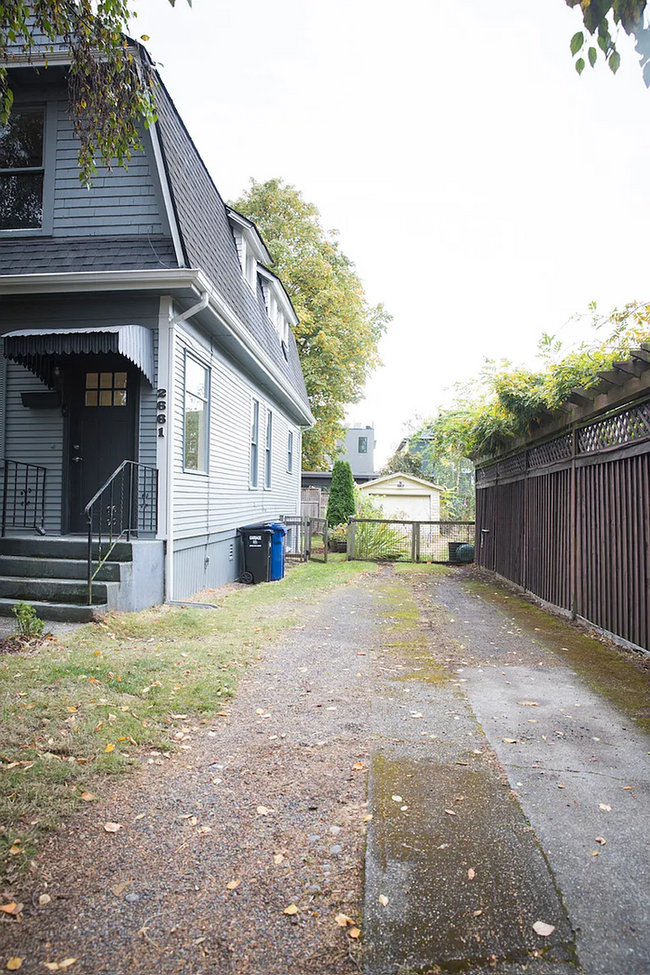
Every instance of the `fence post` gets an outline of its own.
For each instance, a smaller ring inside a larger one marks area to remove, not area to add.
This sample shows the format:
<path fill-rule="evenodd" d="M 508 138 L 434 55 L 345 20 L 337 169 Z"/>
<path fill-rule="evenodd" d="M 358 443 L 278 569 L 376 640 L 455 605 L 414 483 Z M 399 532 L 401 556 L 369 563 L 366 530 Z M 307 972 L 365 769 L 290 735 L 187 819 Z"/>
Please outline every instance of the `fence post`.
<path fill-rule="evenodd" d="M 347 560 L 354 560 L 355 536 L 355 519 L 351 519 L 348 525 L 347 552 Z"/>
<path fill-rule="evenodd" d="M 326 519 L 323 522 L 323 533 L 324 555 L 324 562 L 327 563 L 328 559 L 328 523 Z"/>
<path fill-rule="evenodd" d="M 416 563 L 418 560 L 418 546 L 420 530 L 420 526 L 418 522 L 414 522 L 411 526 L 411 532 L 412 536 L 411 541 L 411 562 Z"/>

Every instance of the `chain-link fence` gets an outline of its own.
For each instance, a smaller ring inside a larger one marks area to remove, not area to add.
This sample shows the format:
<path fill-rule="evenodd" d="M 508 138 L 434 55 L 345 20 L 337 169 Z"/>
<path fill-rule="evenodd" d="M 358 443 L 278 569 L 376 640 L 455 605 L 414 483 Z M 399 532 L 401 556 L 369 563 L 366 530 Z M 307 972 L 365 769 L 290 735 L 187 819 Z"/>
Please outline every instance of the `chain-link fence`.
<path fill-rule="evenodd" d="M 287 528 L 286 545 L 286 557 L 304 561 L 310 560 L 327 562 L 328 540 L 328 529 L 327 520 L 322 518 L 310 517 L 289 516 L 282 519 Z"/>
<path fill-rule="evenodd" d="M 468 563 L 474 561 L 474 522 L 423 522 L 374 519 L 351 519 L 348 528 L 348 559 L 380 561 L 433 562 L 440 563 Z"/>

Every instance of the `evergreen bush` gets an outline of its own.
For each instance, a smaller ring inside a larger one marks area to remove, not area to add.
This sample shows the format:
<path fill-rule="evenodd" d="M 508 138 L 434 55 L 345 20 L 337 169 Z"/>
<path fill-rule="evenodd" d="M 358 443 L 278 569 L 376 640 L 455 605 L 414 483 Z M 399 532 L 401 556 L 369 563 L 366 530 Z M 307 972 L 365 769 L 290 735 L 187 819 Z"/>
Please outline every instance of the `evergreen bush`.
<path fill-rule="evenodd" d="M 347 523 L 348 519 L 355 514 L 355 503 L 354 482 L 349 462 L 339 460 L 335 462 L 332 474 L 332 481 L 327 510 L 327 517 L 328 525 L 332 527 L 342 524 Z"/>

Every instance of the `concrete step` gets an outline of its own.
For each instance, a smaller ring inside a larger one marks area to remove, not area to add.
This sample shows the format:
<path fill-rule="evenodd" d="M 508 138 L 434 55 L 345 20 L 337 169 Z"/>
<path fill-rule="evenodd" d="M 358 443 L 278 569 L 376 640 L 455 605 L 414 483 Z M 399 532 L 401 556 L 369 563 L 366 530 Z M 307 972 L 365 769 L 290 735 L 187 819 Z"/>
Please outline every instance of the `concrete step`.
<path fill-rule="evenodd" d="M 0 555 L 61 559 L 83 560 L 87 559 L 88 546 L 87 539 L 81 537 L 37 536 L 6 536 L 0 539 Z M 123 562 L 132 560 L 132 546 L 130 542 L 121 541 L 116 543 L 110 555 L 110 562 Z M 93 557 L 97 558 L 98 544 L 94 541 L 93 548 Z M 109 548 L 108 544 L 102 542 L 102 553 L 105 555 Z"/>
<path fill-rule="evenodd" d="M 26 557 L 0 554 L 0 576 L 23 577 L 66 580 L 66 579 L 87 580 L 87 561 L 79 559 L 60 559 L 37 557 Z M 120 564 L 116 562 L 106 562 L 95 577 L 97 582 L 120 582 Z"/>
<path fill-rule="evenodd" d="M 34 609 L 38 617 L 44 620 L 63 622 L 89 622 L 96 616 L 105 613 L 108 609 L 107 605 L 76 605 L 64 603 L 30 601 L 30 604 Z M 0 598 L 0 616 L 9 617 L 14 617 L 14 608 L 19 600 Z"/>
<path fill-rule="evenodd" d="M 86 603 L 87 597 L 87 585 L 82 581 L 62 579 L 45 579 L 25 577 L 0 576 L 0 598 L 8 598 L 14 600 L 22 600 L 32 604 L 36 602 L 47 603 L 67 603 L 77 605 Z M 93 583 L 92 590 L 93 604 L 104 604 L 108 603 L 107 594 L 107 586 L 116 583 Z"/>

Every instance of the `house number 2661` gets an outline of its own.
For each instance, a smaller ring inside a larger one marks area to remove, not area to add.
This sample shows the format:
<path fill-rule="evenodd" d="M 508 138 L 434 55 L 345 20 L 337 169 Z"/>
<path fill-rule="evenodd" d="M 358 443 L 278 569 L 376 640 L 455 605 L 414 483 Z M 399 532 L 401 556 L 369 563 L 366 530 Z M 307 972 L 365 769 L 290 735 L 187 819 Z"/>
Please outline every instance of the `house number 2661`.
<path fill-rule="evenodd" d="M 157 398 L 156 407 L 157 414 L 156 417 L 156 421 L 158 428 L 158 437 L 162 439 L 165 435 L 164 432 L 164 426 L 167 421 L 166 411 L 167 407 L 166 397 L 167 393 L 166 389 L 158 389 L 156 394 Z"/>

